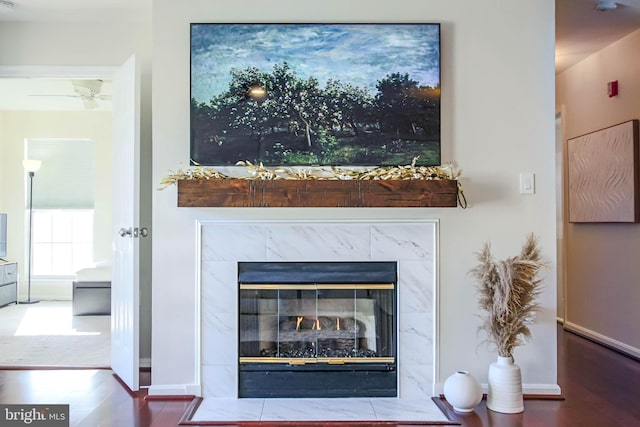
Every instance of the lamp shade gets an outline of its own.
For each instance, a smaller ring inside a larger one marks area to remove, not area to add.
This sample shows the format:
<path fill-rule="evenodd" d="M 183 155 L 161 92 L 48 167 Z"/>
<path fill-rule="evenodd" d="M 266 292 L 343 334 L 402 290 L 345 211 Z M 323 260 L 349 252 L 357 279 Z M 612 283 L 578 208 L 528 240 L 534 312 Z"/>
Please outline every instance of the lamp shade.
<path fill-rule="evenodd" d="M 23 160 L 23 168 L 28 172 L 35 172 L 39 170 L 41 166 L 41 160 L 40 160 L 27 159 Z"/>

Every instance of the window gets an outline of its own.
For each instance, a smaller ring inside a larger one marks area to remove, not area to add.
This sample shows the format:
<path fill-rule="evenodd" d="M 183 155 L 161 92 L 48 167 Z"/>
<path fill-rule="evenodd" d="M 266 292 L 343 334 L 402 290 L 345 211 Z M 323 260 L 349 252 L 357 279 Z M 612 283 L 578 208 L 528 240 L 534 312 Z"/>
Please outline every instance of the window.
<path fill-rule="evenodd" d="M 26 139 L 26 158 L 41 160 L 43 165 L 33 178 L 32 270 L 35 277 L 57 278 L 73 276 L 77 270 L 90 266 L 93 262 L 94 175 L 94 145 L 91 139 L 36 139 Z M 26 188 L 28 194 L 29 179 Z"/>
<path fill-rule="evenodd" d="M 46 210 L 34 210 L 33 215 L 33 275 L 37 277 L 48 277 L 73 276 L 76 271 L 92 264 L 93 260 L 93 210 Z"/>

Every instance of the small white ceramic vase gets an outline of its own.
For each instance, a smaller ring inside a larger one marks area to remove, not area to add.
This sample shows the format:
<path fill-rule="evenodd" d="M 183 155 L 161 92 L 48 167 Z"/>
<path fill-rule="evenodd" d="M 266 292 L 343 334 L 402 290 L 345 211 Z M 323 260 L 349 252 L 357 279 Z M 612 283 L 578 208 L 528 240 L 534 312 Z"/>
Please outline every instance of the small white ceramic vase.
<path fill-rule="evenodd" d="M 446 379 L 444 385 L 444 394 L 446 399 L 452 406 L 455 411 L 460 412 L 471 412 L 481 402 L 483 395 L 481 385 L 468 371 L 457 371 Z"/>
<path fill-rule="evenodd" d="M 503 413 L 519 413 L 524 411 L 521 372 L 520 367 L 514 363 L 513 357 L 504 357 L 498 356 L 497 361 L 490 365 L 488 373 L 488 381 L 487 408 L 493 411 Z"/>

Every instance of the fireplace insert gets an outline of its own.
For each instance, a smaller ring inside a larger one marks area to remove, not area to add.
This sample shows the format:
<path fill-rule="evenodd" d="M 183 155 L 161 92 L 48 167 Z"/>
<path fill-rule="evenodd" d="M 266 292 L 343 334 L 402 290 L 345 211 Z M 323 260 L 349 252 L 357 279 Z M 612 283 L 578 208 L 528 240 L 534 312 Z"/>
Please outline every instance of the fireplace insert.
<path fill-rule="evenodd" d="M 238 264 L 239 302 L 239 397 L 397 397 L 396 353 L 397 307 L 397 262 L 287 262 L 265 263 L 248 262 Z"/>

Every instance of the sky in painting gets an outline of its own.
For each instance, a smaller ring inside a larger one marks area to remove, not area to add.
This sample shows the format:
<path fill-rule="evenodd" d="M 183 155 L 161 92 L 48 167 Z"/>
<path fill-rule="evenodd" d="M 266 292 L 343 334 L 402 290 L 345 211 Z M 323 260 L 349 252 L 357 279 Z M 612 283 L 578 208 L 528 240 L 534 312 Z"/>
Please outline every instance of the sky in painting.
<path fill-rule="evenodd" d="M 376 83 L 390 73 L 408 73 L 411 79 L 418 81 L 419 85 L 435 87 L 440 81 L 440 55 L 439 26 L 435 24 L 191 24 L 191 97 L 200 102 L 205 102 L 227 90 L 230 79 L 229 70 L 234 69 L 241 70 L 251 66 L 270 73 L 276 64 L 281 65 L 286 61 L 300 78 L 315 77 L 323 88 L 329 79 L 335 79 L 367 89 L 372 95 L 376 92 Z"/>

